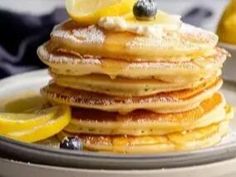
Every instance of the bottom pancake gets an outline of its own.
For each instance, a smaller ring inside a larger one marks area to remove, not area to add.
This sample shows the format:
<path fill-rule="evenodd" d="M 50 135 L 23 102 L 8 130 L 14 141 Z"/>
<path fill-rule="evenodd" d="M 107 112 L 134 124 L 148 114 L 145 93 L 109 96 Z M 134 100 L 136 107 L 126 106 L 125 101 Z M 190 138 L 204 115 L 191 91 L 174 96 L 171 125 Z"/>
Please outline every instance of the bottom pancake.
<path fill-rule="evenodd" d="M 220 142 L 222 138 L 226 135 L 228 131 L 229 121 L 227 120 L 218 124 L 214 124 L 207 127 L 202 128 L 198 129 L 188 132 L 176 133 L 163 136 L 142 136 L 138 137 L 130 136 L 112 136 L 106 135 L 108 136 L 90 135 L 77 135 L 82 141 L 84 145 L 85 150 L 89 151 L 104 152 L 120 153 L 131 154 L 140 154 L 155 153 L 168 152 L 185 151 L 199 149 L 215 145 Z M 58 135 L 59 139 L 63 139 L 64 137 L 75 136 L 74 134 L 70 134 L 62 132 Z"/>
<path fill-rule="evenodd" d="M 226 113 L 230 106 L 226 106 L 225 101 L 223 95 L 219 93 L 215 93 L 212 97 L 204 101 L 196 108 L 192 110 L 184 112 L 178 113 L 159 114 L 150 111 L 140 110 L 135 111 L 125 115 L 121 115 L 118 113 L 112 112 L 114 113 L 90 109 L 74 108 L 72 110 L 72 119 L 69 125 L 65 129 L 67 132 L 74 133 L 92 134 L 125 135 L 141 136 L 148 135 L 161 135 L 188 130 L 192 130 L 198 128 L 204 127 L 212 124 L 220 122 L 225 119 Z"/>

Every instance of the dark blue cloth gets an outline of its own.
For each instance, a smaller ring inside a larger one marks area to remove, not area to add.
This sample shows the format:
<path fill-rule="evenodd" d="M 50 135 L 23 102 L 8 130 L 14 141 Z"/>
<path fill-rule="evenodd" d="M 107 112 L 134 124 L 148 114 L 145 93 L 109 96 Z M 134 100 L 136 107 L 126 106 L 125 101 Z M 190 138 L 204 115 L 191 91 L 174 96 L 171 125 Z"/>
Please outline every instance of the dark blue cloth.
<path fill-rule="evenodd" d="M 38 46 L 44 42 L 49 39 L 49 35 L 52 29 L 55 24 L 59 23 L 67 18 L 67 16 L 64 9 L 57 9 L 51 13 L 41 16 L 26 14 L 20 14 L 3 10 L 0 10 L 0 78 L 2 78 L 15 74 L 28 71 L 45 67 L 40 61 L 37 56 L 36 51 Z"/>
<path fill-rule="evenodd" d="M 204 24 L 205 20 L 213 16 L 213 11 L 210 9 L 206 7 L 198 6 L 200 7 L 195 7 L 191 9 L 184 14 L 182 19 L 185 23 L 192 24 L 192 25 L 201 27 Z"/>

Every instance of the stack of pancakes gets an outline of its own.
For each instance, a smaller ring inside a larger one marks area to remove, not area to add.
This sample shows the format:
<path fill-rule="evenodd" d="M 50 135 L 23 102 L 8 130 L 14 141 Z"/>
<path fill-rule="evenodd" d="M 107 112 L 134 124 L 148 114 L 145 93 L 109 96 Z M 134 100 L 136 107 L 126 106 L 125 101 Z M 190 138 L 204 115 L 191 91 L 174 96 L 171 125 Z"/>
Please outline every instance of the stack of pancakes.
<path fill-rule="evenodd" d="M 83 142 L 85 149 L 91 151 L 101 151 L 123 153 L 153 153 L 196 149 L 211 146 L 217 144 L 227 132 L 229 120 L 232 116 L 232 110 L 226 103 L 223 95 L 217 91 L 222 87 L 221 68 L 228 54 L 225 50 L 216 47 L 218 38 L 215 34 L 189 25 L 183 24 L 178 32 L 172 33 L 163 31 L 163 36 L 144 36 L 132 33 L 109 31 L 94 25 L 87 27 L 82 27 L 70 20 L 56 26 L 51 34 L 51 40 L 38 48 L 38 54 L 42 61 L 50 67 L 49 71 L 53 79 L 46 87 L 42 88 L 41 93 L 53 103 L 70 105 L 72 109 L 72 122 L 58 135 L 61 139 L 65 136 L 79 136 Z"/>

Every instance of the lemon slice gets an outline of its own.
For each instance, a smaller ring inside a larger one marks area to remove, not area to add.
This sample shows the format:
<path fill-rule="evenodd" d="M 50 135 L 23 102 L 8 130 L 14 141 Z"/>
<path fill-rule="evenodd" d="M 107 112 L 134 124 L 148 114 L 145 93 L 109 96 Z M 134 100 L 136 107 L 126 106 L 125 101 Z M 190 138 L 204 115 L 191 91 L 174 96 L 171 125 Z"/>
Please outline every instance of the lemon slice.
<path fill-rule="evenodd" d="M 46 99 L 40 96 L 36 95 L 35 95 L 33 96 L 32 96 L 21 98 L 16 99 L 9 102 L 4 106 L 4 112 L 19 113 L 31 113 L 35 111 L 33 110 L 37 110 L 41 108 L 48 103 Z"/>
<path fill-rule="evenodd" d="M 71 112 L 69 107 L 65 106 L 60 106 L 62 107 L 58 107 L 58 111 L 54 116 L 54 117 L 47 122 L 34 128 L 23 131 L 19 131 L 8 133 L 6 136 L 15 140 L 31 143 L 46 139 L 55 135 L 65 128 L 64 127 L 68 125 L 71 119 Z"/>
<path fill-rule="evenodd" d="M 0 134 L 3 135 L 13 131 L 20 131 L 30 129 L 36 126 L 38 126 L 47 122 L 54 117 L 54 116 L 58 110 L 58 108 L 54 107 L 52 108 L 47 109 L 37 112 L 39 113 L 33 114 L 29 114 L 21 113 L 15 114 L 17 113 L 0 113 Z"/>
<path fill-rule="evenodd" d="M 81 25 L 87 25 L 96 24 L 98 20 L 102 17 L 107 16 L 118 16 L 123 15 L 132 11 L 133 6 L 136 1 L 137 0 L 66 0 L 66 7 L 67 11 L 71 18 L 77 22 Z"/>

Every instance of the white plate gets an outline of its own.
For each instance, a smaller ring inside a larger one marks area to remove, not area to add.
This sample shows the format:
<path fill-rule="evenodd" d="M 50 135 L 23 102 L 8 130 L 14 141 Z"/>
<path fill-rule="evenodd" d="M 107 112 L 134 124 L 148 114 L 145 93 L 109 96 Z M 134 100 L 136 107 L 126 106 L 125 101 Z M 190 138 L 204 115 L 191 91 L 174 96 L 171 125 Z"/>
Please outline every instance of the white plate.
<path fill-rule="evenodd" d="M 120 176 L 120 174 L 139 177 L 139 176 L 152 177 L 150 176 L 161 177 L 169 177 L 174 175 L 176 177 L 197 177 L 201 176 L 206 177 L 236 177 L 236 120 L 233 120 L 231 124 L 231 131 L 229 136 L 225 138 L 223 142 L 219 145 L 214 147 L 192 152 L 175 153 L 158 155 L 146 155 L 135 156 L 103 154 L 80 152 L 76 153 L 68 151 L 55 150 L 19 143 L 12 141 L 0 139 L 0 157 L 0 176 L 3 175 L 5 177 L 12 176 L 25 177 L 34 175 L 34 177 L 45 176 L 55 176 L 59 177 L 64 176 L 76 176 L 97 177 Z M 0 107 L 0 111 L 7 101 L 26 95 L 32 95 L 39 94 L 39 90 L 42 86 L 46 85 L 50 78 L 48 75 L 46 70 L 43 70 L 19 75 L 0 81 L 0 98 L 1 102 Z M 222 90 L 226 97 L 227 101 L 233 105 L 236 105 L 236 84 L 233 82 L 225 82 L 224 86 Z M 12 159 L 20 159 L 25 162 L 20 162 L 12 161 Z"/>

